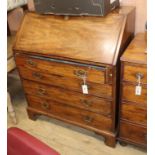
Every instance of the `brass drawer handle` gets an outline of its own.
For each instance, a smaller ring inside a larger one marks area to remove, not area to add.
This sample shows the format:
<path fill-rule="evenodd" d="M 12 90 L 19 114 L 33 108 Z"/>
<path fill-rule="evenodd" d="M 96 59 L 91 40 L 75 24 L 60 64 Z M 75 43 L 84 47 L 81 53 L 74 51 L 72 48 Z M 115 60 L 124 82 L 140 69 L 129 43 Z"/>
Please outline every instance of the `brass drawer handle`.
<path fill-rule="evenodd" d="M 42 79 L 43 77 L 40 73 L 36 72 L 33 72 L 32 75 L 34 78 Z"/>
<path fill-rule="evenodd" d="M 42 102 L 41 105 L 42 108 L 46 110 L 49 109 L 49 104 L 46 102 Z"/>
<path fill-rule="evenodd" d="M 137 79 L 141 79 L 145 76 L 141 73 L 136 73 L 136 77 Z"/>
<path fill-rule="evenodd" d="M 91 123 L 93 120 L 93 118 L 89 116 L 85 116 L 83 120 L 87 123 Z"/>
<path fill-rule="evenodd" d="M 41 96 L 46 94 L 46 90 L 42 88 L 39 88 L 37 92 L 38 95 L 42 95 Z"/>
<path fill-rule="evenodd" d="M 37 65 L 37 63 L 30 59 L 28 59 L 27 62 L 27 64 L 33 67 L 36 67 Z"/>
<path fill-rule="evenodd" d="M 75 75 L 79 77 L 86 77 L 87 73 L 85 70 L 74 70 L 74 75 Z"/>
<path fill-rule="evenodd" d="M 87 107 L 93 106 L 92 105 L 92 101 L 85 100 L 81 100 L 82 104 Z"/>

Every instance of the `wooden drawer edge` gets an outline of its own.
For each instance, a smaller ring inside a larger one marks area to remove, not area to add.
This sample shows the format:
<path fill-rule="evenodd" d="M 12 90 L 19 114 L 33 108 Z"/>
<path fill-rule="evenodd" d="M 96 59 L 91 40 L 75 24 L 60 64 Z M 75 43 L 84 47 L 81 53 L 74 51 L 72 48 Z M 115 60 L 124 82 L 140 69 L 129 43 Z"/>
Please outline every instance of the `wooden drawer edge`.
<path fill-rule="evenodd" d="M 65 91 L 65 90 L 68 91 L 77 93 L 83 95 L 83 93 L 75 89 L 74 90 L 69 88 L 61 87 L 63 86 L 58 86 L 50 84 L 44 83 L 39 81 L 33 80 L 28 79 L 22 76 L 21 77 L 23 81 L 27 81 L 39 84 L 44 85 L 48 87 L 53 87 L 61 89 Z M 98 95 L 99 94 L 94 94 L 93 92 L 88 94 L 89 96 L 93 96 L 99 98 L 103 98 L 105 100 L 109 100 L 107 101 L 111 102 L 113 101 L 112 92 L 111 95 L 103 94 L 101 95 L 103 96 L 100 95 L 101 93 Z M 89 92 L 89 88 L 88 86 L 88 90 Z M 29 88 L 28 86 L 27 88 Z"/>
<path fill-rule="evenodd" d="M 99 133 L 103 135 L 108 135 L 115 136 L 116 138 L 116 133 L 110 132 L 111 131 L 101 130 L 90 126 L 84 125 L 82 124 L 77 122 L 68 120 L 58 116 L 52 115 L 50 112 L 50 114 L 43 111 L 38 110 L 30 107 L 27 107 L 27 112 L 30 113 L 31 113 L 31 112 L 36 114 L 36 116 L 38 112 L 38 115 L 43 115 L 54 118 L 55 119 L 59 119 L 57 120 L 63 121 L 67 123 L 68 123 L 79 126 L 80 127 L 85 128 L 89 130 L 93 131 L 97 133 Z M 30 115 L 29 116 L 30 118 Z"/>
<path fill-rule="evenodd" d="M 125 85 L 124 84 L 136 86 L 137 84 L 137 82 L 128 81 L 122 80 L 121 81 L 121 85 Z M 147 83 L 141 83 L 142 86 L 146 89 L 147 89 Z"/>
<path fill-rule="evenodd" d="M 56 58 L 50 58 L 41 56 L 25 54 L 19 54 L 19 56 L 16 53 L 15 57 L 17 55 L 17 59 L 16 57 L 15 59 L 17 63 L 19 58 L 19 60 L 22 59 L 34 59 L 30 61 L 33 61 L 37 63 L 39 63 L 35 61 L 43 61 L 48 63 L 58 63 L 57 65 L 55 64 L 56 66 L 61 65 L 68 65 L 63 67 L 65 68 L 68 67 L 70 68 L 71 66 L 75 68 L 74 69 L 73 71 L 84 70 L 87 72 L 89 71 L 88 68 L 94 70 L 101 72 L 103 72 L 103 74 L 102 78 L 100 76 L 102 75 L 99 75 L 100 79 L 105 78 L 104 79 L 104 83 L 100 81 L 101 82 L 97 82 L 97 83 L 102 84 L 112 84 L 112 77 L 111 79 L 112 70 L 113 70 L 111 66 L 107 65 L 101 66 L 84 63 L 80 63 L 72 60 L 71 61 L 58 59 Z M 94 82 L 94 80 L 92 78 L 91 74 L 92 70 L 88 75 L 89 75 L 88 78 L 90 82 Z M 75 77 L 77 78 L 78 76 L 74 73 L 72 73 L 76 75 Z M 16 63 L 19 64 L 16 66 L 20 66 L 21 64 Z M 91 78 L 89 77 L 90 75 L 91 77 Z M 23 64 L 24 66 L 24 61 Z M 74 68 L 70 69 L 71 70 Z M 47 64 L 49 65 L 51 64 Z M 77 67 L 79 68 L 76 68 Z"/>
<path fill-rule="evenodd" d="M 147 126 L 147 124 L 134 122 L 123 118 L 120 118 L 120 121 L 125 122 L 129 124 L 136 125 L 146 128 Z"/>
<path fill-rule="evenodd" d="M 136 96 L 135 94 L 135 90 L 136 85 L 128 83 L 121 82 L 120 86 L 121 90 L 121 102 L 132 102 L 136 104 L 140 103 L 143 104 L 147 104 L 147 86 L 146 88 L 143 84 L 142 87 L 142 91 L 141 96 Z M 125 94 L 126 92 L 127 90 L 130 91 L 132 90 L 131 95 L 132 95 L 132 99 L 131 97 L 130 95 L 130 97 L 130 101 L 128 97 L 128 99 L 125 99 L 128 95 L 128 94 Z M 136 100 L 137 100 L 135 97 L 135 96 L 138 97 L 138 99 L 139 100 L 139 97 L 141 99 L 142 98 L 146 98 L 141 101 L 135 101 Z M 144 88 L 145 92 L 144 94 L 143 90 Z M 123 89 L 127 89 L 126 91 Z M 124 99 L 124 95 L 125 95 L 125 97 Z M 134 90 L 133 90 L 131 89 L 135 89 Z"/>
<path fill-rule="evenodd" d="M 144 75 L 146 75 L 144 76 L 146 77 L 142 77 L 141 82 L 142 85 L 147 85 L 147 65 L 143 64 L 139 65 L 140 64 L 133 63 L 123 62 L 121 66 L 122 73 L 121 76 L 121 81 L 124 82 L 130 83 L 137 84 L 137 80 L 136 75 L 138 73 L 142 73 Z M 133 75 L 134 77 L 136 79 L 133 79 Z M 126 68 L 124 67 L 128 67 L 128 69 Z M 135 75 L 132 74 L 135 73 Z M 127 77 L 127 78 L 124 77 L 128 76 Z M 144 78 L 146 79 L 144 80 L 143 78 Z M 132 67 L 132 72 L 131 70 Z M 137 68 L 138 66 L 138 70 Z"/>
<path fill-rule="evenodd" d="M 40 97 L 33 95 L 31 95 L 27 94 L 27 101 L 29 101 L 30 103 L 31 99 L 30 100 L 31 97 L 40 98 L 42 100 L 47 100 L 58 103 L 59 104 L 67 105 L 67 106 L 79 109 L 91 112 L 97 114 L 101 115 L 110 119 L 112 118 L 112 111 L 111 113 L 107 115 L 107 114 L 95 111 L 91 110 L 87 108 L 81 107 L 74 105 L 72 105 L 66 102 L 65 103 L 58 101 L 56 101 L 52 99 L 48 99 L 44 97 Z M 112 106 L 112 103 L 107 103 L 107 104 Z M 30 107 L 32 106 L 28 103 L 28 104 Z"/>
<path fill-rule="evenodd" d="M 136 122 L 123 118 L 122 116 L 122 112 L 129 112 L 126 110 L 122 110 L 122 107 L 124 104 L 128 106 L 128 105 L 131 106 L 131 105 L 135 107 L 138 107 L 146 111 L 146 116 L 145 117 L 147 122 L 147 107 L 145 105 L 143 106 L 136 104 L 133 102 L 121 102 L 120 107 L 121 107 L 120 110 L 120 121 L 131 123 L 131 124 L 135 124 L 145 127 L 147 126 L 147 123 L 139 123 L 135 121 Z"/>
<path fill-rule="evenodd" d="M 138 102 L 134 102 L 122 100 L 120 104 L 120 105 L 125 104 L 133 105 L 136 106 L 140 107 L 146 110 L 147 112 L 147 105 L 143 104 L 145 105 L 139 105 L 139 103 Z"/>
<path fill-rule="evenodd" d="M 116 138 L 121 140 L 119 141 L 123 140 L 121 141 L 132 143 L 130 144 L 134 144 L 138 146 L 146 146 L 147 144 L 147 142 L 138 141 L 137 144 L 134 139 L 133 139 L 128 136 L 128 137 L 120 135 L 123 134 L 121 132 L 121 128 L 120 130 L 121 126 L 131 125 L 132 127 L 130 129 L 134 130 L 133 129 L 133 127 L 136 128 L 134 127 L 138 128 L 142 128 L 146 130 L 146 131 L 143 132 L 139 131 L 143 134 L 144 132 L 146 136 L 147 134 L 147 126 L 143 126 L 133 123 L 126 121 L 120 120 L 119 125 L 119 131 L 118 138 Z"/>
<path fill-rule="evenodd" d="M 138 147 L 140 147 L 146 150 L 147 149 L 147 145 L 143 143 L 140 144 L 136 143 L 135 142 L 121 137 L 117 137 L 117 139 L 119 142 L 123 142 L 128 143 L 132 145 L 134 145 Z"/>

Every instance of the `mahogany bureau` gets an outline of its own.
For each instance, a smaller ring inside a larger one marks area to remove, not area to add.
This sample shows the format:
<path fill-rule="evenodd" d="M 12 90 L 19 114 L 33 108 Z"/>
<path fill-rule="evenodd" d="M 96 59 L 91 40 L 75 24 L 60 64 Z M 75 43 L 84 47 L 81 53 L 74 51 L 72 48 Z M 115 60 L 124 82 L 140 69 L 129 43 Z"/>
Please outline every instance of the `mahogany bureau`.
<path fill-rule="evenodd" d="M 133 144 L 144 147 L 146 148 L 147 138 L 147 64 L 146 43 L 146 39 L 144 34 L 137 34 L 136 36 L 127 49 L 121 58 L 121 70 L 122 68 L 121 77 L 121 89 L 120 110 L 120 121 L 119 134 L 119 138 L 120 142 L 124 143 L 124 142 Z"/>
<path fill-rule="evenodd" d="M 41 15 L 33 13 L 27 13 L 25 16 L 17 35 L 14 47 L 15 59 L 17 67 L 19 71 L 28 104 L 27 112 L 31 119 L 35 119 L 39 115 L 44 115 L 58 119 L 91 130 L 104 136 L 106 144 L 114 148 L 116 142 L 117 126 L 117 113 L 118 104 L 117 100 L 118 94 L 117 85 L 119 68 L 119 58 L 125 48 L 133 37 L 134 33 L 135 11 L 135 7 L 123 7 L 112 12 L 105 17 L 70 17 L 66 20 L 63 16 L 45 15 Z"/>

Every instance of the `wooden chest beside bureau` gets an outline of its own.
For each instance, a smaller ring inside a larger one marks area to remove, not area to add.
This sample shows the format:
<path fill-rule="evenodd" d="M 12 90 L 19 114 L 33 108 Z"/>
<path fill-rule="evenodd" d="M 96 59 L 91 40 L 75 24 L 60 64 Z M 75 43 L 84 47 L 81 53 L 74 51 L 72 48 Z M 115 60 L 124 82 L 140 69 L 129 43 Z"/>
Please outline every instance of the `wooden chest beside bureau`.
<path fill-rule="evenodd" d="M 17 35 L 14 48 L 16 64 L 20 74 L 28 103 L 27 113 L 31 119 L 36 119 L 36 116 L 41 115 L 45 115 L 83 127 L 94 131 L 104 136 L 106 145 L 114 147 L 116 142 L 117 124 L 116 120 L 118 104 L 117 100 L 118 92 L 116 83 L 119 79 L 117 75 L 119 65 L 118 62 L 120 55 L 128 44 L 133 36 L 134 32 L 134 25 L 135 9 L 132 7 L 123 7 L 123 8 L 116 10 L 105 17 L 71 17 L 65 21 L 63 16 L 43 15 L 38 15 L 34 13 L 28 13 L 26 14 L 20 29 Z"/>
<path fill-rule="evenodd" d="M 147 54 L 145 53 L 146 49 L 146 44 L 145 35 L 143 34 L 138 34 L 135 38 L 131 43 L 121 58 L 122 64 L 121 62 L 122 68 L 121 66 L 122 71 L 121 76 L 121 90 L 120 111 L 120 122 L 119 139 L 121 142 L 125 142 L 134 144 L 139 146 L 146 147 L 147 139 Z"/>

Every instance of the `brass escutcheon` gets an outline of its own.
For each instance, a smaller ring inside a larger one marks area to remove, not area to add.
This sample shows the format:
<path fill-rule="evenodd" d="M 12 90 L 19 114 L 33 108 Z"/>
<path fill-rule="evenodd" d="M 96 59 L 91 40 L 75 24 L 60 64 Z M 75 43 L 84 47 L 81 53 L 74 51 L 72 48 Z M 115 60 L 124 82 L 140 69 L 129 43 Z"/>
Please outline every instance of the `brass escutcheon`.
<path fill-rule="evenodd" d="M 85 115 L 84 120 L 86 123 L 91 123 L 93 119 L 93 118 L 89 116 L 86 116 Z"/>
<path fill-rule="evenodd" d="M 49 104 L 46 102 L 42 102 L 41 105 L 42 108 L 46 110 L 49 109 Z"/>
<path fill-rule="evenodd" d="M 32 75 L 34 77 L 40 79 L 44 78 L 43 77 L 39 72 L 33 72 Z"/>

